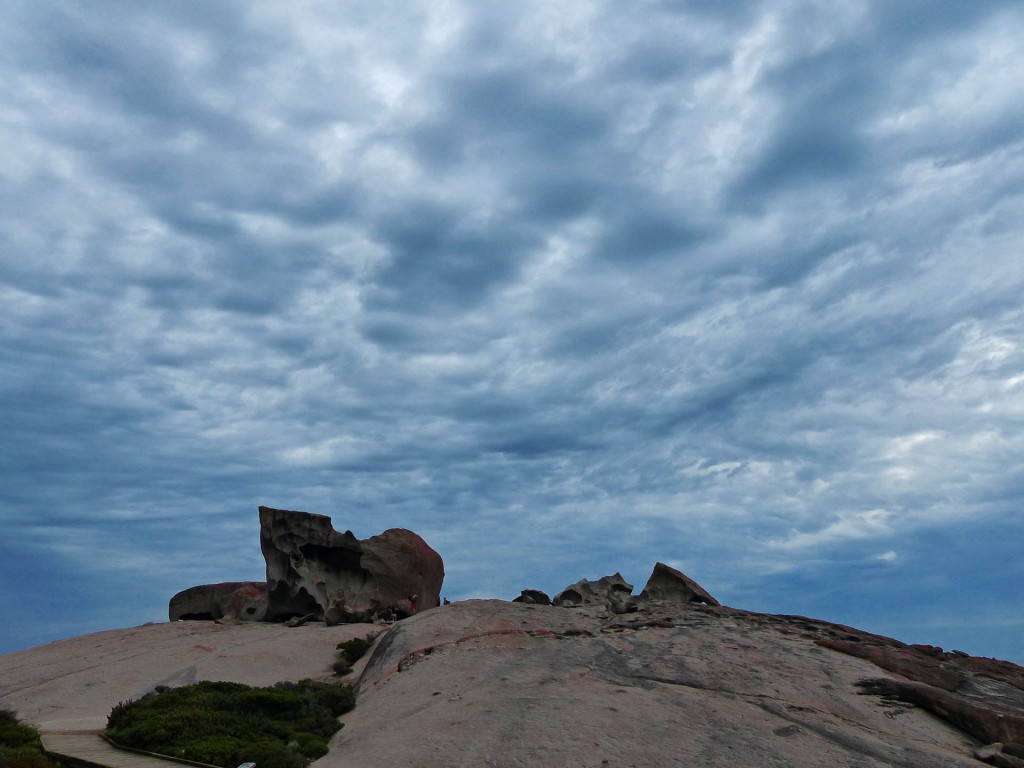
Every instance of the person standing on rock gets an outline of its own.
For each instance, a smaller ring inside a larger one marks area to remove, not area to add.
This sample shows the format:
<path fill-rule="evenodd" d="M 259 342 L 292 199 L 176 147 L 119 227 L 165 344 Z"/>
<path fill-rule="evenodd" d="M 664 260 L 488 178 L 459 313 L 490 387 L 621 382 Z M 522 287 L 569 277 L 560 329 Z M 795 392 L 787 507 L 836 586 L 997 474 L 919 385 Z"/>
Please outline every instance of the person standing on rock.
<path fill-rule="evenodd" d="M 411 611 L 412 615 L 417 613 L 417 603 L 418 595 L 414 594 L 409 597 Z"/>

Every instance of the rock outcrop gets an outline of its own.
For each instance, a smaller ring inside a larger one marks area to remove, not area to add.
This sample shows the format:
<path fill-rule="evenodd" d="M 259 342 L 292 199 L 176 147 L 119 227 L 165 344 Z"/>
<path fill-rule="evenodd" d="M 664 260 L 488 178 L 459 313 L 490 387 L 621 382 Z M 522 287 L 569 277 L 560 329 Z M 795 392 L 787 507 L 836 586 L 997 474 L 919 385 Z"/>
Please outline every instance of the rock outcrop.
<path fill-rule="evenodd" d="M 955 693 L 918 682 L 880 678 L 860 680 L 857 684 L 865 695 L 876 695 L 922 708 L 949 722 L 983 742 L 992 745 L 983 759 L 1002 765 L 1017 767 L 1020 756 L 1024 756 L 1024 692 L 1000 685 L 998 690 L 989 682 L 985 695 Z"/>
<path fill-rule="evenodd" d="M 602 577 L 594 581 L 583 579 L 565 588 L 552 599 L 552 605 L 563 607 L 596 606 L 607 609 L 628 601 L 631 596 L 633 586 L 624 580 L 619 572 L 612 575 Z"/>
<path fill-rule="evenodd" d="M 717 606 L 721 604 L 696 582 L 676 569 L 659 562 L 655 564 L 654 569 L 644 589 L 639 596 L 639 600 L 663 600 L 687 603 L 700 603 L 712 606 Z"/>
<path fill-rule="evenodd" d="M 260 540 L 267 567 L 268 619 L 277 620 L 320 613 L 328 625 L 344 622 L 366 621 L 389 608 L 404 616 L 439 605 L 444 572 L 443 560 L 420 536 L 406 529 L 391 529 L 365 540 L 359 540 L 349 531 L 338 533 L 327 516 L 260 506 L 259 510 L 261 527 Z"/>
<path fill-rule="evenodd" d="M 633 587 L 617 572 L 594 581 L 583 579 L 567 587 L 556 595 L 550 602 L 553 606 L 566 607 L 596 606 L 617 614 L 633 613 L 652 601 L 663 601 L 685 605 L 697 603 L 719 607 L 719 602 L 695 581 L 674 568 L 659 562 L 654 567 L 652 574 L 642 592 L 636 596 L 632 595 Z M 523 590 L 521 596 L 513 602 L 548 604 L 535 598 L 536 594 L 545 594 L 535 590 Z"/>
<path fill-rule="evenodd" d="M 519 602 L 528 604 L 551 605 L 551 599 L 546 593 L 540 590 L 530 589 L 524 589 L 519 596 L 513 599 L 512 602 Z"/>
<path fill-rule="evenodd" d="M 225 582 L 225 583 L 195 586 L 179 592 L 170 599 L 168 612 L 170 621 L 199 619 L 214 620 L 227 618 L 248 621 L 264 621 L 267 617 L 268 607 L 267 584 L 262 582 Z"/>
<path fill-rule="evenodd" d="M 816 639 L 818 645 L 867 660 L 900 678 L 867 678 L 858 682 L 861 692 L 919 707 L 948 721 L 988 746 L 976 752 L 978 758 L 999 766 L 1024 768 L 1024 694 L 1024 668 L 1001 660 L 973 657 L 959 651 L 947 652 L 938 647 L 925 645 L 907 645 L 892 639 L 837 625 L 827 625 L 829 631 Z"/>
<path fill-rule="evenodd" d="M 933 717 L 925 708 L 858 694 L 857 681 L 879 674 L 873 662 L 829 649 L 815 640 L 847 636 L 845 628 L 795 617 L 775 617 L 693 602 L 651 600 L 627 614 L 610 614 L 602 604 L 584 604 L 572 610 L 525 603 L 465 601 L 396 624 L 381 638 L 360 679 L 357 706 L 318 765 L 370 768 L 401 765 L 446 766 L 698 766 L 716 767 L 757 766 L 891 768 L 970 768 L 977 743 L 952 723 Z M 573 585 L 582 603 L 590 590 Z M 1004 761 L 1013 753 L 1005 746 L 997 753 Z"/>

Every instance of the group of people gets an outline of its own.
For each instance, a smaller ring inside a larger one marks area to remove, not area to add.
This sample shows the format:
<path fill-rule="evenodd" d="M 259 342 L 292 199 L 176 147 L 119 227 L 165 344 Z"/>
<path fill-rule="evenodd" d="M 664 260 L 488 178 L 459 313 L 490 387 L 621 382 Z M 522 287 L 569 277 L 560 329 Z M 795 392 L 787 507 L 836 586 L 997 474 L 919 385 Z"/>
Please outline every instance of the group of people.
<path fill-rule="evenodd" d="M 407 615 L 415 615 L 418 611 L 418 595 L 414 594 L 407 598 L 409 608 L 409 612 L 402 611 L 401 616 L 398 607 L 392 605 L 385 609 L 380 618 L 386 623 L 392 623 L 396 621 L 401 617 Z"/>

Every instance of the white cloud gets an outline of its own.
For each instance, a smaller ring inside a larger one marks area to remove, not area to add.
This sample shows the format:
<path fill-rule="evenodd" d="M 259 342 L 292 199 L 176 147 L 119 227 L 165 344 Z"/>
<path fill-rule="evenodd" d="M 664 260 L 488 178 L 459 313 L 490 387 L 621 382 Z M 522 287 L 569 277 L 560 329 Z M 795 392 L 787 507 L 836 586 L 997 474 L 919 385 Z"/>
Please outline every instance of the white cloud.
<path fill-rule="evenodd" d="M 768 548 L 787 551 L 829 547 L 859 540 L 888 537 L 892 531 L 891 521 L 892 513 L 884 509 L 870 509 L 872 510 L 840 513 L 835 521 L 817 530 L 809 532 L 794 532 L 785 537 L 772 539 L 768 543 Z"/>

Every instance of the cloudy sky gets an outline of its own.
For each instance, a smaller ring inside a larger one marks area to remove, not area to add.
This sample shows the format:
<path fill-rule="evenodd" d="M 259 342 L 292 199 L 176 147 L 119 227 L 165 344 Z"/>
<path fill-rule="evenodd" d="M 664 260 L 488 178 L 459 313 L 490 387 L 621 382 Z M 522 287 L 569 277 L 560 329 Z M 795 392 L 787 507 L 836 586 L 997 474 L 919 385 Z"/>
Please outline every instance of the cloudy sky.
<path fill-rule="evenodd" d="M 514 597 L 526 586 L 555 593 L 570 583 L 619 571 L 640 589 L 658 559 L 682 569 L 725 603 L 754 610 L 812 615 L 900 638 L 1024 661 L 1024 10 L 1018 0 L 575 2 L 13 2 L 0 23 L 0 468 L 0 653 L 95 630 L 165 620 L 169 596 L 193 584 L 262 578 L 257 505 L 321 512 L 362 538 L 394 526 L 414 529 L 445 557 L 447 597 Z"/>

